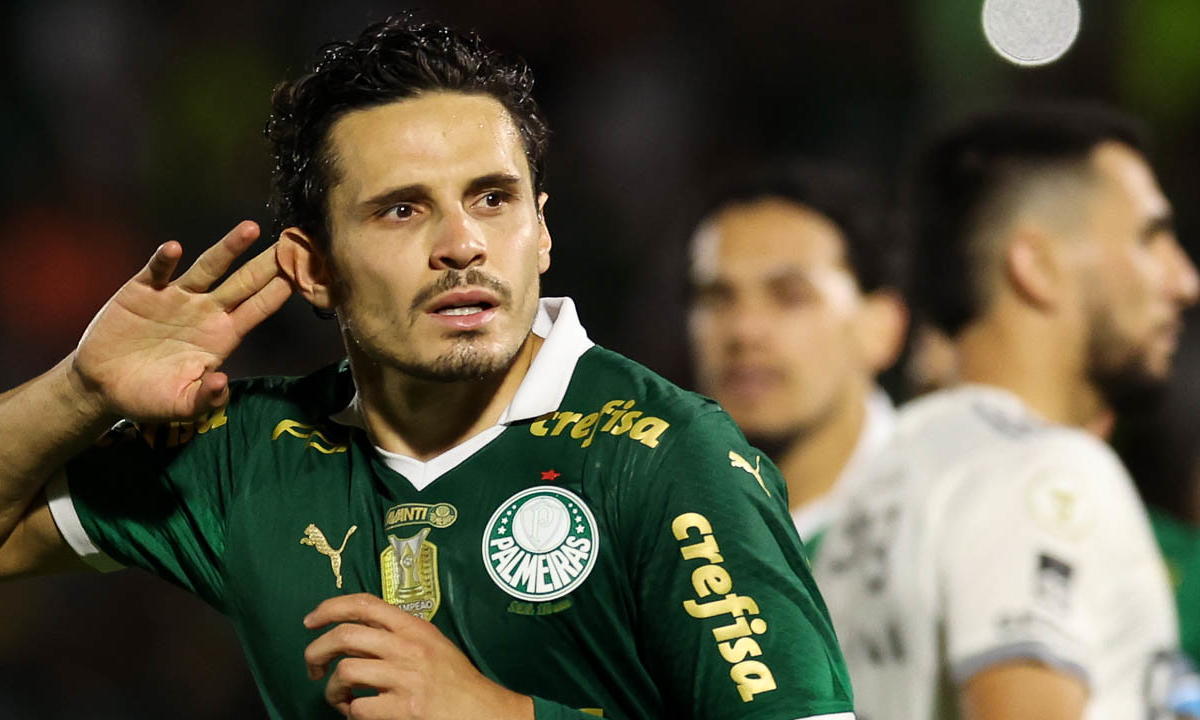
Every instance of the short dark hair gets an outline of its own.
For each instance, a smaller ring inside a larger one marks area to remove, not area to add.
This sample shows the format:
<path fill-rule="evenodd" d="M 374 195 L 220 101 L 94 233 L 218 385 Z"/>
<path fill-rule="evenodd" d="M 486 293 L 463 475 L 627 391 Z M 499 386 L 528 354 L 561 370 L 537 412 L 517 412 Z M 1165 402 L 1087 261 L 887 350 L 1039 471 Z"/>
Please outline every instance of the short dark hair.
<path fill-rule="evenodd" d="M 980 266 L 972 247 L 980 229 L 996 219 L 990 211 L 995 200 L 1042 172 L 1084 165 L 1093 149 L 1107 141 L 1118 141 L 1144 154 L 1147 150 L 1147 132 L 1137 120 L 1113 109 L 1092 104 L 1056 103 L 1003 108 L 972 116 L 936 138 L 918 157 L 905 195 L 911 231 L 912 300 L 918 315 L 953 336 L 984 311 Z"/>
<path fill-rule="evenodd" d="M 534 80 L 530 68 L 520 59 L 507 57 L 489 48 L 476 33 L 463 34 L 442 25 L 416 20 L 412 13 L 403 13 L 367 27 L 356 40 L 331 42 L 321 47 L 304 74 L 275 88 L 266 133 L 274 160 L 271 206 L 275 214 L 276 232 L 295 225 L 314 236 L 318 242 L 328 243 L 327 192 L 336 181 L 336 168 L 328 146 L 328 133 L 334 122 L 348 112 L 410 98 L 427 91 L 449 91 L 490 96 L 500 102 L 511 116 L 520 133 L 535 192 L 543 191 L 549 130 L 532 95 Z"/>
<path fill-rule="evenodd" d="M 888 232 L 887 203 L 884 192 L 866 172 L 847 165 L 803 159 L 785 159 L 734 172 L 720 181 L 698 208 L 691 230 L 720 212 L 732 207 L 771 198 L 782 200 L 824 216 L 838 228 L 844 240 L 847 263 L 861 290 L 871 292 L 885 288 L 902 290 L 904 253 L 899 250 L 899 234 Z"/>

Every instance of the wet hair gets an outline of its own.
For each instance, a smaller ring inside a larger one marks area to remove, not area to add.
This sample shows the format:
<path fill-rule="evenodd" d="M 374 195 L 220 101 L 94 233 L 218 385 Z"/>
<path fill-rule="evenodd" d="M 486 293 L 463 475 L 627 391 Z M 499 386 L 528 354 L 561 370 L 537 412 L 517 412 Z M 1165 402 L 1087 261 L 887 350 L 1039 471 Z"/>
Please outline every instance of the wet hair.
<path fill-rule="evenodd" d="M 898 245 L 899 235 L 889 230 L 884 193 L 866 173 L 845 165 L 796 159 L 790 159 L 753 167 L 725 178 L 710 191 L 693 214 L 692 231 L 725 209 L 766 199 L 778 199 L 819 214 L 834 224 L 842 235 L 847 264 L 862 291 L 867 293 L 886 288 L 900 291 L 903 285 L 903 253 Z"/>
<path fill-rule="evenodd" d="M 918 156 L 905 195 L 911 238 L 912 301 L 919 315 L 953 337 L 983 312 L 986 301 L 983 277 L 986 270 L 976 245 L 982 231 L 1007 219 L 1015 208 L 998 207 L 998 201 L 1049 172 L 1085 168 L 1091 152 L 1103 142 L 1118 141 L 1144 154 L 1147 150 L 1146 132 L 1137 120 L 1110 108 L 1088 104 L 1041 104 L 995 110 L 971 117 L 936 138 Z"/>
<path fill-rule="evenodd" d="M 275 215 L 276 233 L 289 226 L 299 227 L 324 246 L 329 240 L 327 197 L 329 189 L 338 181 L 336 160 L 329 145 L 329 130 L 346 113 L 411 98 L 426 92 L 446 91 L 493 97 L 507 110 L 520 134 L 535 193 L 543 191 L 549 130 L 532 95 L 534 80 L 529 67 L 519 59 L 507 57 L 489 48 L 478 35 L 461 33 L 441 25 L 417 20 L 411 13 L 402 13 L 367 27 L 355 40 L 331 42 L 321 47 L 303 75 L 276 86 L 272 99 L 272 112 L 265 130 L 274 161 L 271 207 Z"/>

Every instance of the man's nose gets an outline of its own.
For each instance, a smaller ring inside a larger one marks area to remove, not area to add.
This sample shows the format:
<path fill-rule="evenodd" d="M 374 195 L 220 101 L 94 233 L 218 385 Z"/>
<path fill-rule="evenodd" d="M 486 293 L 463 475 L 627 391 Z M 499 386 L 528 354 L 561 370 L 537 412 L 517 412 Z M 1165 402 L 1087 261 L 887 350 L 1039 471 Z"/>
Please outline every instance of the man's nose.
<path fill-rule="evenodd" d="M 430 254 L 430 267 L 437 270 L 452 269 L 460 270 L 485 263 L 486 257 L 486 247 L 481 230 L 472 218 L 461 209 L 446 214 L 441 221 L 436 239 Z"/>
<path fill-rule="evenodd" d="M 1172 299 L 1184 307 L 1195 305 L 1200 296 L 1200 277 L 1194 264 L 1181 246 L 1176 242 L 1171 244 L 1170 257 L 1170 273 L 1169 280 Z"/>

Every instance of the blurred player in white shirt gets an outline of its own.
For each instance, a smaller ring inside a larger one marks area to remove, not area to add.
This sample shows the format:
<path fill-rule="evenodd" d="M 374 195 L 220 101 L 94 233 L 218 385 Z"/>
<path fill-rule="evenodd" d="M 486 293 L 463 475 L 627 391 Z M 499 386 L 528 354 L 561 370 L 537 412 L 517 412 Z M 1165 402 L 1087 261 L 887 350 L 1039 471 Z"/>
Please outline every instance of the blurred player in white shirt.
<path fill-rule="evenodd" d="M 891 366 L 901 349 L 908 313 L 900 295 L 900 255 L 884 232 L 880 199 L 864 176 L 840 166 L 782 162 L 738 177 L 710 199 L 691 239 L 689 329 L 699 390 L 719 401 L 754 444 L 769 454 L 787 480 L 791 513 L 811 558 L 818 550 L 823 531 L 842 494 L 868 467 L 890 436 L 895 411 L 887 395 L 875 385 L 875 375 Z"/>
<path fill-rule="evenodd" d="M 961 384 L 924 397 L 901 410 L 892 443 L 870 478 L 851 489 L 846 511 L 829 530 L 815 571 L 831 611 L 852 677 L 859 717 L 869 720 L 1121 719 L 1170 718 L 1180 676 L 1176 616 L 1167 578 L 1143 508 L 1123 466 L 1106 445 L 1082 429 L 1101 419 L 1109 406 L 1119 410 L 1154 397 L 1168 378 L 1183 310 L 1197 301 L 1198 275 L 1173 234 L 1171 209 L 1148 164 L 1136 123 L 1092 106 L 1010 110 L 977 117 L 939 139 L 921 158 L 911 194 L 915 225 L 914 294 L 926 317 L 955 341 Z"/>

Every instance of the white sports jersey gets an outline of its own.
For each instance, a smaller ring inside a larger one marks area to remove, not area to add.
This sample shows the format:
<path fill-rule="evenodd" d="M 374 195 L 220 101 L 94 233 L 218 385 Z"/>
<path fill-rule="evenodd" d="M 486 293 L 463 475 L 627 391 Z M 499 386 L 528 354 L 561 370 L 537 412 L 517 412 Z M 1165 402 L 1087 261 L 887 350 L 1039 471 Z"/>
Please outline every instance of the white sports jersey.
<path fill-rule="evenodd" d="M 850 489 L 860 484 L 860 478 L 869 473 L 875 460 L 887 445 L 895 424 L 896 411 L 890 398 L 882 388 L 877 387 L 866 397 L 863 425 L 854 449 L 833 486 L 823 495 L 791 511 L 794 524 L 808 551 L 810 559 L 815 557 L 831 518 L 839 512 Z"/>
<path fill-rule="evenodd" d="M 859 718 L 866 720 L 921 720 L 957 718 L 957 687 L 974 674 L 1000 661 L 1031 658 L 1082 678 L 1090 688 L 1086 719 L 1137 720 L 1172 717 L 1165 708 L 1178 643 L 1176 615 L 1165 571 L 1141 503 L 1125 470 L 1109 447 L 1082 431 L 1048 424 L 1031 413 L 1016 396 L 995 388 L 965 386 L 924 397 L 901 410 L 893 439 L 870 477 L 851 490 L 844 512 L 832 521 L 815 568 L 850 670 Z"/>

